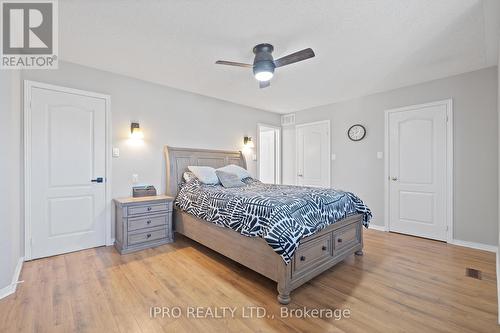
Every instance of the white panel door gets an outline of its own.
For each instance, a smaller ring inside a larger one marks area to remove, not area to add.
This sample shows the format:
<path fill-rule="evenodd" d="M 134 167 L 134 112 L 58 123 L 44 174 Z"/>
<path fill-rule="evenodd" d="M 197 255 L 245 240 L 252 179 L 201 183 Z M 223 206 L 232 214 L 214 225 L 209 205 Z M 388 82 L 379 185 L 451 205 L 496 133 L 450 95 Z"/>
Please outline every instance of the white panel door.
<path fill-rule="evenodd" d="M 297 125 L 296 129 L 297 165 L 297 185 L 304 186 L 330 187 L 330 143 L 329 122 L 320 122 L 316 123 L 301 125 Z"/>
<path fill-rule="evenodd" d="M 413 235 L 440 240 L 446 240 L 446 190 L 447 162 L 446 142 L 447 136 L 447 104 L 439 104 L 389 114 L 389 191 L 390 230 Z"/>
<path fill-rule="evenodd" d="M 281 156 L 281 129 L 270 125 L 258 124 L 257 158 L 258 164 L 258 177 L 261 182 L 271 184 L 279 184 L 281 181 L 281 160 L 280 162 Z"/>
<path fill-rule="evenodd" d="M 106 224 L 105 207 L 105 169 L 106 103 L 104 99 L 33 87 L 31 93 L 31 204 L 30 208 L 31 224 L 31 251 L 33 259 L 104 245 Z"/>
<path fill-rule="evenodd" d="M 269 129 L 267 130 L 261 130 L 259 134 L 259 180 L 264 183 L 273 184 L 277 184 L 276 173 L 276 146 L 275 129 Z"/>

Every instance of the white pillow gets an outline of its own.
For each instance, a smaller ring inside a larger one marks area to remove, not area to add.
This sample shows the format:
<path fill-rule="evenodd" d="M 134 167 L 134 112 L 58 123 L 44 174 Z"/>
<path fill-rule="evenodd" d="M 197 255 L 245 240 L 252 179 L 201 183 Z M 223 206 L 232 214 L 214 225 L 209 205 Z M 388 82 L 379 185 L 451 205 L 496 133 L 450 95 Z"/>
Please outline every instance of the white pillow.
<path fill-rule="evenodd" d="M 192 172 L 188 171 L 183 173 L 183 178 L 186 183 L 193 179 L 196 179 L 196 177 Z"/>
<path fill-rule="evenodd" d="M 229 173 L 236 174 L 240 180 L 250 177 L 251 177 L 250 173 L 245 169 L 239 166 L 232 164 L 225 166 L 217 169 L 217 170 Z"/>
<path fill-rule="evenodd" d="M 207 184 L 213 185 L 214 184 L 219 184 L 219 180 L 215 172 L 215 169 L 211 167 L 205 166 L 188 166 L 189 171 L 191 171 L 202 183 Z"/>

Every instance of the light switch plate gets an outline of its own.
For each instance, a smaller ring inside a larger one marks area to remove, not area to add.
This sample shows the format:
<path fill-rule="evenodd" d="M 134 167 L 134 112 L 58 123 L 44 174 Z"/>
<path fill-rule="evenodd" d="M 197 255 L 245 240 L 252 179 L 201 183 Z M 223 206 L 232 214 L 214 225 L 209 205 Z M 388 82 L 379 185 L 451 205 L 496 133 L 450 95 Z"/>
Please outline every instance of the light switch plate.
<path fill-rule="evenodd" d="M 137 184 L 139 182 L 139 178 L 138 174 L 132 174 L 132 183 Z"/>
<path fill-rule="evenodd" d="M 115 157 L 119 157 L 120 155 L 120 149 L 118 147 L 114 147 L 112 150 L 112 156 Z"/>
<path fill-rule="evenodd" d="M 378 159 L 382 159 L 383 157 L 383 152 L 377 152 L 377 156 L 376 154 L 377 158 Z"/>
<path fill-rule="evenodd" d="M 331 154 L 331 160 L 334 161 L 336 160 L 336 154 Z"/>
<path fill-rule="evenodd" d="M 255 154 L 252 155 L 252 160 L 255 161 L 257 161 L 257 155 Z"/>

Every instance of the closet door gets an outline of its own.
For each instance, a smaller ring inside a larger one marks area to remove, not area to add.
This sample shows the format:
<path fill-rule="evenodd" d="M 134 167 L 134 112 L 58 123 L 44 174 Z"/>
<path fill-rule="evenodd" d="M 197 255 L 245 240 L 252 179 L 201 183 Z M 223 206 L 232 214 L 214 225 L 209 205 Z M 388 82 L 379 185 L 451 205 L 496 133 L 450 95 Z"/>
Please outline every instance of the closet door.
<path fill-rule="evenodd" d="M 31 101 L 30 120 L 31 124 L 30 151 L 30 167 L 31 191 L 29 205 L 31 228 L 31 249 L 32 259 L 54 255 L 104 245 L 106 232 L 106 191 L 106 145 L 106 101 L 101 98 L 92 97 L 61 91 L 31 87 Z"/>
<path fill-rule="evenodd" d="M 315 123 L 296 125 L 296 150 L 297 173 L 296 184 L 302 186 L 330 187 L 330 125 L 329 120 Z"/>

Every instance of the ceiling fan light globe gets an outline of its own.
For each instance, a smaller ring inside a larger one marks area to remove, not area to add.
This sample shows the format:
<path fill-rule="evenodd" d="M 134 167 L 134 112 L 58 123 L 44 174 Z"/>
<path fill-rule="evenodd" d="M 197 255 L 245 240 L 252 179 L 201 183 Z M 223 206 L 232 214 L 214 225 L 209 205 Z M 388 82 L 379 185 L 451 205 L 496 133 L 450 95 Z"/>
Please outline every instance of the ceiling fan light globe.
<path fill-rule="evenodd" d="M 263 71 L 255 73 L 255 78 L 259 81 L 269 81 L 273 76 L 273 72 L 267 71 Z"/>

